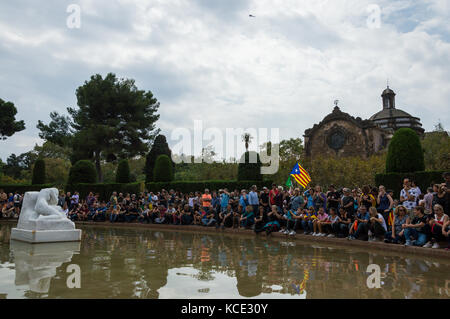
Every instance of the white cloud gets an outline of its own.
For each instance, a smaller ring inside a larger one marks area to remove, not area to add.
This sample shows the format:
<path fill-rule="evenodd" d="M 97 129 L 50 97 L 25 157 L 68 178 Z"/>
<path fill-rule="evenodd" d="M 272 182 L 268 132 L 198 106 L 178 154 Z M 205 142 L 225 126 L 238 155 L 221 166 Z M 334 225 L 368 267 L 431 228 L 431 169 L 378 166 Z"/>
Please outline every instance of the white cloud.
<path fill-rule="evenodd" d="M 169 136 L 170 129 L 181 126 L 192 128 L 194 119 L 202 118 L 208 127 L 280 127 L 282 138 L 298 137 L 332 110 L 334 100 L 339 99 L 343 111 L 367 119 L 381 108 L 381 94 L 387 79 L 397 94 L 399 108 L 421 118 L 426 129 L 431 130 L 440 118 L 444 125 L 450 121 L 447 103 L 450 99 L 450 35 L 448 23 L 448 1 L 432 0 L 419 3 L 407 0 L 392 1 L 348 0 L 326 1 L 270 0 L 232 1 L 226 6 L 217 2 L 198 0 L 176 0 L 154 1 L 122 0 L 117 2 L 82 0 L 82 29 L 72 30 L 65 28 L 65 5 L 41 8 L 28 3 L 26 24 L 19 21 L 10 5 L 0 4 L 0 24 L 9 26 L 0 32 L 0 67 L 7 71 L 7 76 L 0 75 L 0 97 L 15 102 L 20 116 L 40 108 L 42 112 L 25 117 L 28 136 L 38 136 L 35 128 L 38 118 L 48 122 L 48 113 L 53 110 L 64 112 L 66 106 L 75 106 L 74 90 L 93 74 L 115 72 L 118 76 L 135 78 L 139 88 L 152 91 L 161 103 L 159 127 Z M 367 5 L 377 3 L 382 11 L 381 28 L 372 30 L 367 27 Z M 13 151 L 1 147 L 0 157 L 5 158 Z M 250 12 L 257 18 L 248 18 Z M 6 63 L 15 60 L 15 66 Z M 18 135 L 10 139 L 13 144 Z"/>

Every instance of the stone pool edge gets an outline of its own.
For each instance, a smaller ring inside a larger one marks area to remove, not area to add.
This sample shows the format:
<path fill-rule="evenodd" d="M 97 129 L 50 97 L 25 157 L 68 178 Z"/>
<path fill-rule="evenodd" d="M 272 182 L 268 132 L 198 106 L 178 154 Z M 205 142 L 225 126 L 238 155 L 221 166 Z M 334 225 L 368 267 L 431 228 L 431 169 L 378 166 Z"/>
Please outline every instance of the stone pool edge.
<path fill-rule="evenodd" d="M 407 247 L 403 245 L 387 244 L 383 242 L 371 242 L 356 240 L 349 241 L 345 238 L 337 238 L 317 237 L 301 234 L 297 234 L 294 236 L 288 236 L 284 234 L 276 232 L 271 234 L 271 237 L 279 239 L 287 239 L 305 244 L 306 241 L 311 243 L 328 244 L 342 248 L 349 248 L 354 247 L 363 248 L 368 248 L 389 253 L 399 252 L 405 254 L 410 254 L 416 256 L 433 257 L 450 259 L 450 252 L 443 249 L 437 249 L 418 247 Z M 257 235 L 251 230 L 239 229 L 231 229 L 227 228 L 223 230 L 218 230 L 214 227 L 169 225 L 132 223 L 116 223 L 112 224 L 107 222 L 75 222 L 76 225 L 101 227 L 108 228 L 114 227 L 119 228 L 139 228 L 166 231 L 167 230 L 174 230 L 184 232 L 223 234 L 251 236 L 253 237 L 258 236 L 262 236 L 266 237 L 265 233 Z M 17 223 L 17 221 L 11 220 L 0 220 L 0 223 Z"/>

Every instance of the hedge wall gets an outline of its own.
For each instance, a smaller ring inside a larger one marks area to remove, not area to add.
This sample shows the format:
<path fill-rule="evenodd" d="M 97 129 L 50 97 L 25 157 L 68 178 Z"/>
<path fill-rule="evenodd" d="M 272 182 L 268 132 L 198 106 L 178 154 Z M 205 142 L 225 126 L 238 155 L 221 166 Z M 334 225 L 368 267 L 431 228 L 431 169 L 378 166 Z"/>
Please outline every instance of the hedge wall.
<path fill-rule="evenodd" d="M 386 189 L 390 189 L 394 191 L 394 197 L 398 199 L 400 196 L 400 192 L 403 187 L 403 179 L 408 178 L 411 180 L 415 180 L 417 184 L 421 189 L 422 193 L 426 193 L 426 189 L 431 186 L 432 183 L 443 183 L 443 176 L 444 171 L 422 171 L 424 172 L 406 173 L 394 173 L 376 174 L 375 179 L 376 185 L 385 185 Z"/>
<path fill-rule="evenodd" d="M 222 181 L 218 180 L 216 181 L 207 181 L 189 182 L 185 181 L 169 182 L 154 182 L 146 184 L 146 190 L 153 192 L 157 192 L 162 189 L 169 190 L 171 189 L 185 193 L 189 192 L 202 191 L 207 188 L 211 191 L 226 188 L 230 191 L 237 189 L 239 190 L 244 189 L 249 189 L 252 185 L 256 185 L 260 190 L 264 185 L 270 189 L 273 181 Z"/>
<path fill-rule="evenodd" d="M 66 185 L 65 190 L 66 192 L 70 192 L 73 194 L 76 190 L 80 195 L 80 199 L 84 199 L 92 191 L 94 195 L 98 193 L 100 196 L 100 200 L 108 201 L 113 192 L 122 193 L 125 195 L 127 193 L 139 195 L 139 193 L 144 191 L 144 182 L 138 182 L 136 183 L 121 184 L 119 183 L 111 183 L 93 184 L 83 183 L 71 185 Z"/>
<path fill-rule="evenodd" d="M 17 191 L 21 194 L 22 194 L 28 191 L 39 191 L 42 189 L 56 187 L 52 184 L 31 185 L 29 184 L 19 184 L 1 185 L 0 183 L 0 190 L 4 190 L 7 193 L 13 193 Z"/>

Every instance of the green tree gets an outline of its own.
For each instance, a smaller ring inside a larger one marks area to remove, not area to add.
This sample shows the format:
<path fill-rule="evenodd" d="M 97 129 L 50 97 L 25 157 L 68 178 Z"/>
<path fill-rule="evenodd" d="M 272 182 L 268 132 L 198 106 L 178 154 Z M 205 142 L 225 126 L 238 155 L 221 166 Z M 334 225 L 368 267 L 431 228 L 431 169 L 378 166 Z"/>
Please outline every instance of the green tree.
<path fill-rule="evenodd" d="M 98 74 L 93 76 L 76 90 L 77 102 L 77 108 L 67 108 L 70 117 L 65 117 L 52 112 L 52 122 L 48 125 L 44 125 L 41 121 L 38 126 L 44 138 L 55 143 L 70 145 L 73 151 L 71 161 L 73 162 L 83 159 L 90 159 L 94 160 L 99 182 L 103 181 L 101 166 L 103 160 L 119 158 L 129 158 L 139 155 L 144 155 L 148 150 L 148 143 L 152 141 L 159 132 L 154 123 L 159 119 L 159 115 L 156 114 L 160 104 L 150 91 L 138 90 L 133 79 L 118 79 L 115 74 L 110 73 L 104 78 Z M 64 123 L 70 123 L 70 130 L 64 130 Z"/>
<path fill-rule="evenodd" d="M 166 155 L 160 155 L 157 159 L 155 164 L 153 173 L 154 181 L 157 182 L 168 182 L 172 181 L 174 177 L 172 160 Z"/>
<path fill-rule="evenodd" d="M 394 172 L 403 173 L 421 171 L 425 170 L 424 155 L 419 137 L 415 131 L 409 128 L 402 128 L 397 130 L 389 144 L 386 162 L 386 173 Z"/>
<path fill-rule="evenodd" d="M 116 183 L 130 183 L 130 169 L 129 165 L 128 160 L 124 159 L 120 161 L 117 168 L 116 177 Z"/>
<path fill-rule="evenodd" d="M 144 173 L 146 176 L 146 183 L 154 181 L 153 173 L 157 158 L 161 155 L 167 155 L 172 163 L 172 167 L 174 165 L 171 158 L 171 151 L 169 147 L 165 135 L 158 135 L 155 139 L 151 149 L 146 158 L 146 161 L 144 169 Z"/>
<path fill-rule="evenodd" d="M 7 102 L 1 99 L 0 100 L 0 139 L 4 141 L 7 137 L 11 137 L 15 133 L 21 131 L 25 129 L 25 125 L 23 120 L 19 121 L 16 121 L 15 117 L 17 113 L 17 109 L 12 102 Z"/>
<path fill-rule="evenodd" d="M 242 156 L 240 161 L 238 165 L 238 169 L 237 178 L 240 181 L 258 181 L 262 180 L 261 168 L 262 164 L 260 160 L 259 154 L 255 152 L 250 152 L 246 151 Z"/>
<path fill-rule="evenodd" d="M 428 170 L 446 170 L 450 169 L 450 138 L 449 133 L 445 131 L 441 123 L 438 123 L 435 127 L 434 131 L 425 133 L 425 135 L 422 141 L 422 145 L 424 152 L 425 168 Z"/>
<path fill-rule="evenodd" d="M 80 160 L 73 165 L 70 170 L 69 174 L 68 183 L 69 185 L 81 183 L 97 183 L 97 176 L 95 168 L 93 163 L 89 160 Z"/>
<path fill-rule="evenodd" d="M 33 169 L 32 178 L 32 185 L 41 185 L 46 183 L 46 168 L 44 159 L 40 158 L 35 161 Z"/>

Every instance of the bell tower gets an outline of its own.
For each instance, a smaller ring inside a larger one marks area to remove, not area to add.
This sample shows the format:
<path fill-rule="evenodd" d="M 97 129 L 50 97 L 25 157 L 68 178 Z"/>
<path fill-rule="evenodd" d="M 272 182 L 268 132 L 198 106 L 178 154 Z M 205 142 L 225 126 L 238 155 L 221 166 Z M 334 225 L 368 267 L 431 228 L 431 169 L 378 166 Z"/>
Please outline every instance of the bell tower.
<path fill-rule="evenodd" d="M 384 90 L 381 96 L 382 96 L 383 102 L 383 109 L 395 109 L 395 97 L 396 95 L 394 91 L 389 88 L 389 84 L 387 87 L 388 88 Z"/>

